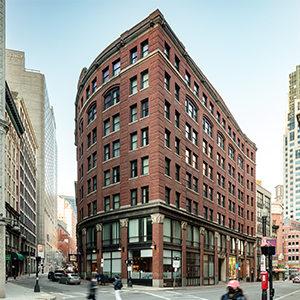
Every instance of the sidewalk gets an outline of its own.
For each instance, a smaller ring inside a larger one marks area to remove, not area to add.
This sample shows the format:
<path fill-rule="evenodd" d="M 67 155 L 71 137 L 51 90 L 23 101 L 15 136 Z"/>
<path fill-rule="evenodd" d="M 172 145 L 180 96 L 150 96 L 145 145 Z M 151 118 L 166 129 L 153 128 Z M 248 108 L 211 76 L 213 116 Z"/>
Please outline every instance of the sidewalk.
<path fill-rule="evenodd" d="M 41 293 L 35 292 L 34 292 L 33 288 L 26 288 L 19 285 L 17 285 L 12 282 L 7 282 L 6 287 L 6 298 L 4 299 L 11 300 L 17 300 L 15 299 L 22 300 L 20 299 L 29 300 L 54 300 L 57 298 L 54 296 L 46 293 L 40 292 Z"/>

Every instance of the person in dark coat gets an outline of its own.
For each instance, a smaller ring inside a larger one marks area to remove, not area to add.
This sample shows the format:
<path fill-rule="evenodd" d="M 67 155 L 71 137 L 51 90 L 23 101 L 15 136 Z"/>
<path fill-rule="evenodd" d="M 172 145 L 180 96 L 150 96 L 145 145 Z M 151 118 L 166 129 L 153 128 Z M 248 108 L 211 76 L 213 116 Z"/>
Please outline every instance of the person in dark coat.
<path fill-rule="evenodd" d="M 88 299 L 91 299 L 96 300 L 96 295 L 95 297 L 96 291 L 96 290 L 98 287 L 96 285 L 96 280 L 95 278 L 91 278 L 89 286 L 89 292 Z"/>
<path fill-rule="evenodd" d="M 243 293 L 243 291 L 239 286 L 239 281 L 237 280 L 232 280 L 228 282 L 227 286 L 228 292 L 222 296 L 221 300 L 232 300 L 230 299 L 239 300 L 246 300 L 246 298 Z"/>
<path fill-rule="evenodd" d="M 120 278 L 116 275 L 115 278 L 115 280 L 113 284 L 115 291 L 115 299 L 118 300 L 122 300 L 120 294 L 120 292 L 122 287 L 122 283 Z"/>

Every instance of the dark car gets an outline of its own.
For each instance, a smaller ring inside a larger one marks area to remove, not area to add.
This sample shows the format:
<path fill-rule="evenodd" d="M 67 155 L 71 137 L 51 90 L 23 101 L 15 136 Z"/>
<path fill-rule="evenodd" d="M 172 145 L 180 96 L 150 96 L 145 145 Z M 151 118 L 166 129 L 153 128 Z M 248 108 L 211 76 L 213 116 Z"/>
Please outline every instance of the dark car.
<path fill-rule="evenodd" d="M 63 274 L 60 278 L 58 282 L 60 283 L 71 284 L 78 284 L 78 286 L 81 282 L 81 278 L 77 275 L 79 274 L 73 274 L 75 273 L 69 274 L 71 273 L 65 273 L 67 274 Z"/>
<path fill-rule="evenodd" d="M 53 274 L 52 277 L 52 281 L 59 281 L 60 277 L 64 274 L 63 273 L 57 272 Z"/>
<path fill-rule="evenodd" d="M 50 279 L 51 280 L 54 273 L 53 271 L 49 271 L 48 275 L 48 279 Z"/>

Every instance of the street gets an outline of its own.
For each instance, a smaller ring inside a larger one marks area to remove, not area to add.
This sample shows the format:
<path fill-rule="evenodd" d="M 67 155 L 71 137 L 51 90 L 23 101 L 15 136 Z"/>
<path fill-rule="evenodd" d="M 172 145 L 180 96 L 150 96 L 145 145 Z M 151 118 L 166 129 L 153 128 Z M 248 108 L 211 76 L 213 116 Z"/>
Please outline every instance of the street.
<path fill-rule="evenodd" d="M 142 298 L 145 300 L 166 299 L 164 300 L 182 299 L 186 300 L 190 299 L 207 300 L 219 300 L 226 289 L 226 284 L 221 284 L 216 286 L 209 286 L 193 287 L 170 289 L 158 289 L 151 287 L 135 286 L 131 289 L 127 288 L 123 288 L 121 292 L 121 296 L 123 300 L 139 300 Z M 79 285 L 66 285 L 51 281 L 47 279 L 47 275 L 40 275 L 40 281 L 39 282 L 41 291 L 54 295 L 55 295 L 57 300 L 70 299 L 79 300 L 86 299 L 88 292 L 88 281 L 84 281 Z M 285 282 L 274 282 L 275 294 L 274 300 L 288 299 L 291 300 L 299 300 L 300 284 L 294 284 L 290 281 Z M 241 286 L 249 300 L 261 300 L 261 283 L 242 283 Z M 112 300 L 115 299 L 112 285 L 107 285 L 105 286 L 99 286 L 97 292 L 98 299 Z M 35 284 L 35 277 L 33 277 L 14 280 L 10 279 L 14 284 L 33 289 Z"/>

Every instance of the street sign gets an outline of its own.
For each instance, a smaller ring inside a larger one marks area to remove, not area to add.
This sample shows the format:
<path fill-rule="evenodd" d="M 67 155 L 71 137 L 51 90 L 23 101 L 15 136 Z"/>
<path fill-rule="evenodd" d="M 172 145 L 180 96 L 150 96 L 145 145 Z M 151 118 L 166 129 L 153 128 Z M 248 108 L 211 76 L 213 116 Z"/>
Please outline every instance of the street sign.
<path fill-rule="evenodd" d="M 127 270 L 129 272 L 133 271 L 132 270 L 132 266 L 130 265 L 128 265 Z"/>
<path fill-rule="evenodd" d="M 10 254 L 6 254 L 6 261 L 10 261 Z"/>
<path fill-rule="evenodd" d="M 266 271 L 266 268 L 265 255 L 261 255 L 261 266 L 260 270 L 262 271 Z"/>
<path fill-rule="evenodd" d="M 176 266 L 174 269 L 174 272 L 177 272 L 178 268 Z"/>

